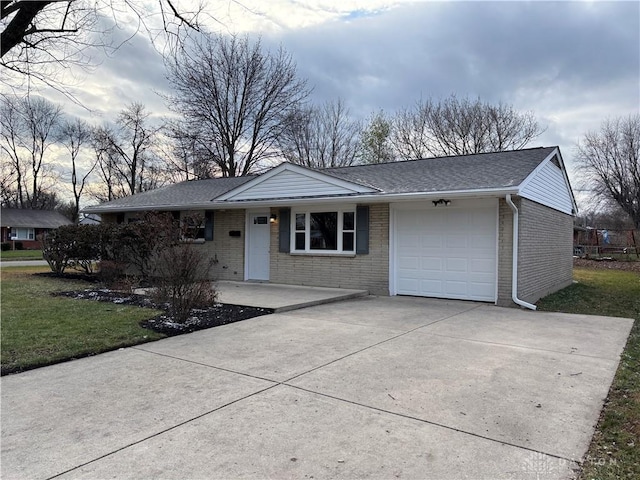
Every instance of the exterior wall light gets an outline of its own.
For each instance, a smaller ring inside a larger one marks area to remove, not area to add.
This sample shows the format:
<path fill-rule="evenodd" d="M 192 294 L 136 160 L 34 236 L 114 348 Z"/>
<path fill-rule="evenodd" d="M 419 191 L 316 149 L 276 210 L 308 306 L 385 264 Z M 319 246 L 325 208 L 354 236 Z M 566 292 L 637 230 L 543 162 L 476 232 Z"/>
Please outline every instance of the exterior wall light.
<path fill-rule="evenodd" d="M 277 214 L 271 214 L 270 217 L 270 223 L 272 223 L 272 224 L 277 222 Z"/>

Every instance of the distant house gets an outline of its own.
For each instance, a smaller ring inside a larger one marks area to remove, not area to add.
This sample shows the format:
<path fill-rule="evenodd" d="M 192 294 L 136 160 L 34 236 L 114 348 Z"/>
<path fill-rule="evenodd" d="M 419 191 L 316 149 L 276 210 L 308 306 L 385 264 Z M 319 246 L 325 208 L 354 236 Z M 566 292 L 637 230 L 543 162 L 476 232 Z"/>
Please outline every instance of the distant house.
<path fill-rule="evenodd" d="M 49 230 L 57 228 L 63 225 L 68 225 L 73 223 L 66 217 L 59 212 L 42 210 L 1 208 L 0 213 L 0 218 L 1 230 L 0 235 L 2 243 L 12 242 L 12 247 L 18 242 L 22 244 L 22 248 L 27 249 L 37 249 L 41 248 L 40 236 Z"/>
<path fill-rule="evenodd" d="M 145 211 L 169 211 L 177 218 L 188 218 L 190 212 L 201 212 L 203 220 L 198 246 L 216 260 L 212 274 L 217 279 L 365 289 L 376 295 L 407 295 L 483 301 L 506 305 L 529 306 L 543 296 L 572 283 L 573 221 L 576 205 L 559 148 L 553 147 L 314 170 L 286 162 L 260 175 L 184 182 L 86 208 L 85 213 L 99 213 L 104 222 L 133 222 Z"/>

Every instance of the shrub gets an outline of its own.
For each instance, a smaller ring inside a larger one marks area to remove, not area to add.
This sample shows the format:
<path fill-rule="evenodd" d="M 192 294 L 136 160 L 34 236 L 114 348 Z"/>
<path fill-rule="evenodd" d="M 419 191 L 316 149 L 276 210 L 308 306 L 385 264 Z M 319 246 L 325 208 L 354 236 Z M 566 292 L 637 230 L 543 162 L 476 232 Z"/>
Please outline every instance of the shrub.
<path fill-rule="evenodd" d="M 2 251 L 9 251 L 11 248 L 11 244 L 9 243 L 2 243 L 0 247 Z"/>
<path fill-rule="evenodd" d="M 43 257 L 47 262 L 54 273 L 62 274 L 68 266 L 72 258 L 73 247 L 76 240 L 71 227 L 60 227 L 50 231 L 43 237 Z"/>
<path fill-rule="evenodd" d="M 101 229 L 99 225 L 66 225 L 50 231 L 42 238 L 43 257 L 48 263 L 53 272 L 61 274 L 69 267 L 80 269 L 92 274 L 94 261 L 100 256 L 100 237 Z"/>
<path fill-rule="evenodd" d="M 16 241 L 14 244 L 15 251 L 16 250 L 23 250 L 24 248 L 23 243 L 19 241 Z"/>
<path fill-rule="evenodd" d="M 162 252 L 159 259 L 157 272 L 158 276 L 154 277 L 155 290 L 154 297 L 157 302 L 169 304 L 169 312 L 175 322 L 184 324 L 188 319 L 192 309 L 210 307 L 216 300 L 217 295 L 208 276 L 212 265 L 212 260 L 206 258 L 204 252 L 187 243 L 173 245 Z"/>

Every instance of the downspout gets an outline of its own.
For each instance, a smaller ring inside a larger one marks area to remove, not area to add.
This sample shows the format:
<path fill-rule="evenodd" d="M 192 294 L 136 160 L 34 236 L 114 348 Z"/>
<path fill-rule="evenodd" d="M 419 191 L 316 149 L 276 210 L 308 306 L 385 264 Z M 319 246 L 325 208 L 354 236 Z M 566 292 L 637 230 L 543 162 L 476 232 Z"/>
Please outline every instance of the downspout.
<path fill-rule="evenodd" d="M 518 242 L 519 238 L 518 236 L 519 214 L 517 207 L 512 201 L 511 194 L 507 194 L 505 198 L 506 201 L 513 213 L 513 226 L 512 269 L 512 299 L 514 303 L 521 306 L 532 310 L 536 310 L 537 306 L 522 300 L 517 296 L 518 274 Z"/>

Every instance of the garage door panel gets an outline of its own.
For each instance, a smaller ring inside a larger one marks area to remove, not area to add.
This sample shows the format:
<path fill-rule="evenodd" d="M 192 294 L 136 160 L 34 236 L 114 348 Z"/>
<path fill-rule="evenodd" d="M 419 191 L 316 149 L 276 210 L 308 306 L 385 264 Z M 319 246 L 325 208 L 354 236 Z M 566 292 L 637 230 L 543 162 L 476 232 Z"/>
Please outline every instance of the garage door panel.
<path fill-rule="evenodd" d="M 439 279 L 435 280 L 422 280 L 420 283 L 420 292 L 425 291 L 431 291 L 437 294 L 442 294 L 443 292 L 442 290 L 443 286 L 442 281 Z M 422 296 L 419 292 L 415 294 Z"/>
<path fill-rule="evenodd" d="M 423 248 L 443 248 L 443 239 L 441 235 L 431 234 L 426 235 L 422 235 L 420 238 L 420 246 Z"/>
<path fill-rule="evenodd" d="M 397 268 L 395 274 L 396 292 L 402 294 L 476 300 L 495 301 L 496 283 L 496 240 L 497 212 L 494 205 L 469 208 L 434 208 L 396 210 L 396 246 L 395 255 Z"/>
<path fill-rule="evenodd" d="M 420 280 L 416 279 L 411 279 L 403 278 L 398 281 L 398 289 L 403 291 L 407 295 L 414 295 L 419 296 L 421 291 L 420 284 Z"/>
<path fill-rule="evenodd" d="M 446 272 L 456 272 L 456 274 L 459 272 L 468 272 L 468 258 L 450 258 L 452 257 L 446 259 Z"/>
<path fill-rule="evenodd" d="M 423 257 L 420 261 L 420 268 L 424 271 L 428 271 L 426 272 L 433 271 L 438 272 L 438 275 L 442 270 L 442 258 L 427 257 Z"/>
<path fill-rule="evenodd" d="M 420 245 L 420 236 L 418 235 L 401 232 L 399 243 L 399 247 L 407 249 L 408 248 L 418 248 Z"/>
<path fill-rule="evenodd" d="M 399 271 L 410 270 L 418 270 L 420 265 L 421 259 L 419 256 L 404 256 L 399 259 L 398 265 Z"/>
<path fill-rule="evenodd" d="M 450 295 L 454 295 L 460 297 L 466 297 L 467 293 L 468 286 L 467 282 L 455 281 L 444 281 L 444 293 Z"/>
<path fill-rule="evenodd" d="M 468 247 L 468 239 L 466 236 L 459 234 L 452 235 L 446 235 L 446 249 L 458 249 L 460 248 L 465 249 Z"/>

